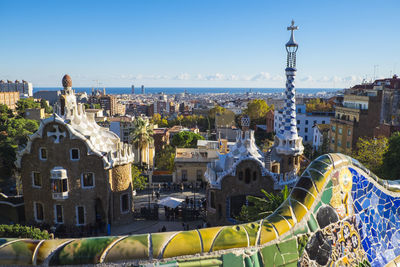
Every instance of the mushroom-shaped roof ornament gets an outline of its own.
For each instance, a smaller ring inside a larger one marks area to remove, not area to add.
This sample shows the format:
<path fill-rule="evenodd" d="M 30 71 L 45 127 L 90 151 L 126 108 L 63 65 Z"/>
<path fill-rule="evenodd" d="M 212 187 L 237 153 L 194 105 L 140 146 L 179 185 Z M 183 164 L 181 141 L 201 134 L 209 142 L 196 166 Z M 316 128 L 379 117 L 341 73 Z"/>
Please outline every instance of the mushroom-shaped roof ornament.
<path fill-rule="evenodd" d="M 62 84 L 64 88 L 71 88 L 72 86 L 72 81 L 71 77 L 67 74 L 65 74 L 62 80 Z"/>

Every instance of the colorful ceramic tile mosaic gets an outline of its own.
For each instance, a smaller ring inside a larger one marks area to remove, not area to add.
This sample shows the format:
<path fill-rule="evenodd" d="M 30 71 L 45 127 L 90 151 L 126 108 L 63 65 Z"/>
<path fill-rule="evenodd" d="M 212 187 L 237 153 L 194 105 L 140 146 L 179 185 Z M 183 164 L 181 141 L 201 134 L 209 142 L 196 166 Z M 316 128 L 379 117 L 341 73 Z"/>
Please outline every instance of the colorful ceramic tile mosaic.
<path fill-rule="evenodd" d="M 341 154 L 328 154 L 320 157 L 311 163 L 296 184 L 289 197 L 274 213 L 262 220 L 239 225 L 208 228 L 198 230 L 126 236 L 114 236 L 74 239 L 58 239 L 45 241 L 21 239 L 0 239 L 0 265 L 84 265 L 100 263 L 106 265 L 123 263 L 134 266 L 294 266 L 399 266 L 400 262 L 400 195 L 398 183 L 381 180 L 371 173 L 355 160 Z"/>

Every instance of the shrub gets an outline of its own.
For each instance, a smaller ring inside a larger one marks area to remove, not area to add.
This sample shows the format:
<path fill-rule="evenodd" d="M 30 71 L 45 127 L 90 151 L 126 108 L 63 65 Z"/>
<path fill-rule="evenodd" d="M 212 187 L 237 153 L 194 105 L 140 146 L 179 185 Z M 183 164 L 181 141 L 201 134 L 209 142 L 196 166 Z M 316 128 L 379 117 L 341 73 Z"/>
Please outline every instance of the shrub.
<path fill-rule="evenodd" d="M 45 230 L 42 231 L 41 229 L 32 227 L 30 226 L 23 226 L 18 224 L 12 225 L 6 225 L 2 224 L 4 225 L 0 225 L 0 237 L 15 238 L 21 238 L 42 239 L 49 239 L 50 237 L 49 233 Z"/>

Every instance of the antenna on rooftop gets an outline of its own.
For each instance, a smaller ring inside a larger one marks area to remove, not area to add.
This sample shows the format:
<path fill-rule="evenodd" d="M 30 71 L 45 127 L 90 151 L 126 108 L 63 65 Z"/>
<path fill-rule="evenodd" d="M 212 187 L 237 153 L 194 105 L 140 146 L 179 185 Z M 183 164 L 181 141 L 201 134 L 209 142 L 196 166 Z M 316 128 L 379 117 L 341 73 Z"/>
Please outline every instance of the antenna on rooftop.
<path fill-rule="evenodd" d="M 379 65 L 374 65 L 374 78 L 373 76 L 374 82 L 377 78 L 378 75 L 379 77 Z"/>

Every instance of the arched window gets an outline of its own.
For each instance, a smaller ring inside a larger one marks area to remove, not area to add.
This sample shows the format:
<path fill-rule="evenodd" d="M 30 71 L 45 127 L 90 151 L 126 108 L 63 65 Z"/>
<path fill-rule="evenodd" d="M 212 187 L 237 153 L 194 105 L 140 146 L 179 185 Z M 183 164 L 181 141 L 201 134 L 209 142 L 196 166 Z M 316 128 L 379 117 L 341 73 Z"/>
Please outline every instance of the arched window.
<path fill-rule="evenodd" d="M 238 178 L 241 182 L 243 179 L 243 171 L 239 171 Z"/>
<path fill-rule="evenodd" d="M 246 168 L 245 173 L 245 183 L 248 184 L 250 183 L 251 179 L 251 172 L 250 168 Z"/>
<path fill-rule="evenodd" d="M 257 179 L 257 173 L 255 170 L 253 173 L 253 181 L 256 181 Z"/>

